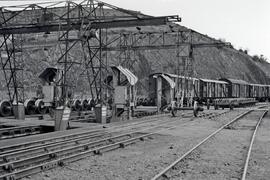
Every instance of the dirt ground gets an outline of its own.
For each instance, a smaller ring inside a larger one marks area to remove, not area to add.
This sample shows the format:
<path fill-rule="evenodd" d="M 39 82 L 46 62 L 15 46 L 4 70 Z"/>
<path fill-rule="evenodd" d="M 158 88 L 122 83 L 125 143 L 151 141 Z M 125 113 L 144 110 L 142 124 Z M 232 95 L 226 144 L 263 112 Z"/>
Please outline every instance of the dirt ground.
<path fill-rule="evenodd" d="M 170 179 L 199 179 L 201 180 L 218 179 L 234 180 L 241 179 L 242 174 L 245 160 L 249 145 L 252 133 L 257 122 L 259 116 L 263 112 L 253 112 L 253 113 L 234 124 L 228 129 L 223 130 L 208 142 L 203 145 L 196 151 L 190 156 L 179 164 L 174 171 L 169 174 Z M 268 178 L 265 177 L 265 179 L 269 179 L 269 172 L 268 174 Z M 263 179 L 261 178 L 251 178 L 254 179 Z M 259 172 L 253 172 L 256 174 Z"/>
<path fill-rule="evenodd" d="M 90 179 L 105 180 L 142 180 L 151 178 L 197 143 L 219 127 L 238 115 L 244 111 L 240 110 L 235 110 L 219 117 L 211 119 L 203 118 L 192 118 L 186 123 L 181 123 L 173 129 L 168 130 L 137 143 L 123 149 L 119 149 L 105 153 L 102 155 L 91 156 L 80 161 L 75 162 L 63 167 L 58 167 L 52 170 L 28 177 L 23 179 L 44 179 L 42 180 L 57 179 L 63 180 L 70 179 L 81 179 L 86 180 Z M 215 170 L 210 170 L 214 173 L 220 169 L 216 168 Z M 210 171 L 204 170 L 207 174 Z M 182 121 L 178 116 L 179 120 L 180 123 Z M 184 179 L 189 178 L 185 175 Z M 181 172 L 186 174 L 185 170 Z M 223 147 L 228 145 L 222 144 Z M 216 155 L 217 159 L 220 155 Z M 202 176 L 198 176 L 200 180 Z"/>
<path fill-rule="evenodd" d="M 263 180 L 269 180 L 270 178 L 270 168 L 269 170 L 270 164 L 270 113 L 268 113 L 266 117 L 263 120 L 261 125 L 258 130 L 258 131 L 253 148 L 251 155 L 251 158 L 249 164 L 249 168 L 247 176 L 247 179 L 252 180 L 256 179 Z"/>

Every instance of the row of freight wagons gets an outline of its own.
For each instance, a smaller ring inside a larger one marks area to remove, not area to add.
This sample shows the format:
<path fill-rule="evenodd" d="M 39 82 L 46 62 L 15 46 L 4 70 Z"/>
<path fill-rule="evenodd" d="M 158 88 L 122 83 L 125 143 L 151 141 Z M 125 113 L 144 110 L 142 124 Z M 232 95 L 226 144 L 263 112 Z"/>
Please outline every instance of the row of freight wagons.
<path fill-rule="evenodd" d="M 190 97 L 188 96 L 197 97 L 203 101 L 212 100 L 218 98 L 255 98 L 260 101 L 264 101 L 270 98 L 270 85 L 254 84 L 247 83 L 247 81 L 224 78 L 218 80 L 204 79 L 193 78 L 181 76 L 173 74 L 163 73 L 156 73 L 151 75 L 150 74 L 149 85 L 149 90 L 150 98 L 156 98 L 157 82 L 157 78 L 158 76 L 162 77 L 162 90 L 164 95 L 163 99 L 164 98 L 169 100 L 172 96 L 176 97 L 177 96 L 181 96 L 185 93 L 185 97 Z M 169 94 L 173 92 L 173 95 L 169 95 Z M 172 85 L 174 82 L 174 86 Z"/>

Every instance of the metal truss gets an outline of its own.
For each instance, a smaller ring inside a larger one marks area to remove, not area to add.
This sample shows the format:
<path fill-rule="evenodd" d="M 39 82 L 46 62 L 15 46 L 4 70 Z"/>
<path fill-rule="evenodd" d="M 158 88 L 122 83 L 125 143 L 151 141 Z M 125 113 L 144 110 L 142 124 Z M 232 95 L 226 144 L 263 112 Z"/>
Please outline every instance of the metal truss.
<path fill-rule="evenodd" d="M 107 87 L 103 80 L 108 72 L 107 55 L 103 53 L 110 43 L 107 38 L 107 29 L 114 28 L 124 28 L 128 27 L 166 25 L 169 22 L 179 22 L 181 19 L 177 16 L 152 17 L 138 12 L 127 10 L 96 0 L 84 0 L 78 3 L 70 1 L 65 1 L 15 6 L 2 7 L 0 19 L 1 24 L 0 29 L 0 37 L 4 42 L 1 46 L 1 57 L 3 57 L 3 52 L 6 51 L 8 61 L 1 60 L 2 67 L 5 73 L 7 87 L 9 90 L 14 89 L 14 95 L 10 95 L 10 100 L 16 99 L 17 101 L 20 99 L 18 91 L 19 86 L 18 80 L 16 77 L 18 68 L 17 61 L 13 40 L 15 36 L 22 35 L 28 35 L 44 33 L 48 35 L 57 36 L 58 50 L 61 52 L 56 60 L 58 64 L 61 74 L 60 78 L 56 82 L 61 88 L 61 96 L 59 100 L 59 105 L 64 104 L 67 100 L 70 89 L 74 86 L 74 81 L 78 78 L 75 74 L 71 74 L 71 70 L 76 65 L 80 65 L 85 67 L 85 71 L 87 75 L 92 97 L 98 99 L 103 102 L 104 91 Z M 70 58 L 70 53 L 74 48 L 79 46 L 83 49 L 84 62 L 78 59 Z M 6 64 L 10 64 L 10 76 L 8 77 L 7 68 Z M 46 46 L 47 44 L 40 46 L 42 47 Z M 111 15 L 114 11 L 114 16 Z M 20 46 L 25 48 L 25 45 Z M 13 86 L 10 85 L 12 81 Z"/>
<path fill-rule="evenodd" d="M 21 35 L 9 34 L 5 34 L 0 40 L 0 50 L 1 68 L 3 72 L 6 83 L 7 90 L 8 96 L 11 102 L 15 104 L 17 104 L 24 101 L 24 97 L 23 76 L 23 66 L 22 45 L 22 37 Z M 4 27 L 8 26 L 7 22 L 8 22 L 3 13 L 2 9 L 0 9 L 0 18 L 3 22 L 0 26 Z"/>

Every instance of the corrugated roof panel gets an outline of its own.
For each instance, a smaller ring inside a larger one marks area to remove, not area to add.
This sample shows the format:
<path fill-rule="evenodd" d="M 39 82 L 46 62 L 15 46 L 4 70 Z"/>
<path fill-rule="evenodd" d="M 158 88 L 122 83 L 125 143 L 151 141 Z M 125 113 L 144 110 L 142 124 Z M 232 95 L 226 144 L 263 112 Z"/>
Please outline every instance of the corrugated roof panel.
<path fill-rule="evenodd" d="M 270 85 L 260 84 L 249 84 L 253 86 L 268 87 Z"/>
<path fill-rule="evenodd" d="M 248 85 L 249 83 L 243 80 L 239 80 L 226 78 L 222 78 L 219 80 L 226 80 L 234 84 L 241 84 Z"/>
<path fill-rule="evenodd" d="M 167 73 L 163 73 L 171 77 L 176 78 L 180 78 L 184 79 L 185 78 L 195 80 L 199 80 L 199 79 L 192 77 L 187 77 L 179 75 Z"/>
<path fill-rule="evenodd" d="M 117 69 L 124 74 L 131 85 L 135 85 L 136 84 L 138 80 L 137 76 L 134 75 L 131 71 L 126 68 L 124 68 L 121 66 L 114 66 L 111 68 L 115 68 Z"/>
<path fill-rule="evenodd" d="M 201 79 L 204 83 L 205 82 L 217 83 L 222 84 L 229 84 L 227 82 L 218 80 L 204 79 L 201 78 L 200 81 Z"/>

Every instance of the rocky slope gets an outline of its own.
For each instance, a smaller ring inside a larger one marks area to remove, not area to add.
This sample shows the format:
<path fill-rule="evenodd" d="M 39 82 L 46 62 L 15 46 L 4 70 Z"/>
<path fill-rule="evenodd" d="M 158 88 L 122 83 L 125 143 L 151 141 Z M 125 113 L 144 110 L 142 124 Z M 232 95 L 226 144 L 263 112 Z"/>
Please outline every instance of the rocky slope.
<path fill-rule="evenodd" d="M 202 48 L 195 48 L 193 52 L 194 57 L 195 71 L 196 77 L 201 78 L 219 79 L 219 78 L 224 77 L 244 80 L 251 83 L 270 84 L 270 64 L 266 62 L 258 62 L 253 60 L 251 56 L 238 51 L 232 48 L 226 47 L 219 48 L 215 47 L 204 47 Z M 170 49 L 172 50 L 152 50 L 136 51 L 132 56 L 131 70 L 139 77 L 138 89 L 138 93 L 146 96 L 148 88 L 148 76 L 152 73 L 156 72 L 177 73 L 178 58 L 176 56 L 176 50 Z M 38 76 L 45 67 L 56 65 L 57 57 L 60 57 L 60 50 L 53 46 L 50 48 L 42 48 L 42 45 L 40 49 L 30 50 L 25 50 L 23 54 L 25 75 L 24 86 L 29 87 L 29 91 L 35 89 L 34 87 L 40 83 Z M 80 77 L 78 75 L 83 67 L 78 67 L 71 70 L 70 77 L 76 86 L 76 91 L 82 93 L 87 93 L 88 89 L 86 78 Z M 31 45 L 38 41 L 48 41 L 54 37 L 57 33 L 52 33 L 47 35 L 40 34 L 33 36 L 34 35 L 24 37 L 24 43 Z M 80 45 L 77 45 L 70 53 L 70 59 L 81 62 L 83 59 L 83 53 Z M 163 26 L 159 27 L 143 27 L 141 31 L 153 32 L 162 31 L 162 32 L 171 30 L 169 26 Z M 119 62 L 118 53 L 114 52 L 110 52 L 107 54 L 109 65 L 117 65 Z M 199 33 L 195 33 L 195 40 L 206 42 L 214 42 L 216 40 Z M 126 29 L 115 29 L 111 31 L 115 33 L 124 32 L 136 31 L 135 27 Z M 3 74 L 0 74 L 1 85 L 1 89 L 5 89 L 5 85 L 3 82 Z M 174 25 L 176 28 L 187 29 L 185 26 Z M 173 41 L 173 39 L 168 39 L 168 41 Z"/>

